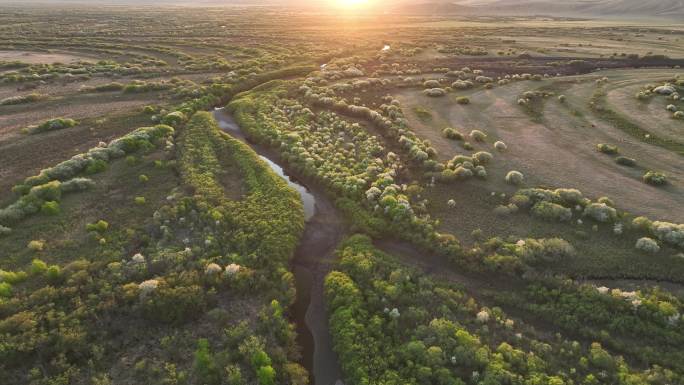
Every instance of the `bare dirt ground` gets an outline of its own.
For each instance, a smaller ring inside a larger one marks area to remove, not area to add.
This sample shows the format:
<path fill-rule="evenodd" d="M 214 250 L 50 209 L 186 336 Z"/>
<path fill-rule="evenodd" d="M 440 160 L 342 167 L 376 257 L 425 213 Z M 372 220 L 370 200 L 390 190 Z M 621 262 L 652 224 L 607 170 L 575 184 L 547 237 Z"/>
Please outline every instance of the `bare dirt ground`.
<path fill-rule="evenodd" d="M 92 60 L 91 57 L 76 55 L 68 53 L 50 52 L 13 51 L 0 50 L 0 61 L 18 61 L 31 64 L 39 64 L 66 63 L 64 64 L 75 62 L 81 60 Z"/>
<path fill-rule="evenodd" d="M 646 130 L 660 137 L 681 141 L 684 141 L 684 121 L 671 118 L 673 114 L 665 109 L 668 104 L 679 104 L 664 96 L 655 96 L 647 101 L 638 101 L 635 96 L 644 85 L 660 85 L 677 74 L 684 75 L 684 71 L 680 70 L 631 70 L 629 71 L 607 71 L 602 73 L 611 79 L 607 86 L 607 101 L 610 108 L 626 117 Z"/>
<path fill-rule="evenodd" d="M 28 176 L 35 175 L 42 169 L 53 165 L 96 146 L 101 141 L 108 141 L 127 133 L 142 125 L 148 124 L 148 117 L 143 115 L 129 115 L 124 108 L 119 115 L 109 115 L 107 122 L 97 129 L 91 130 L 92 125 L 84 124 L 67 129 L 35 135 L 27 135 L 6 139 L 0 139 L 0 168 L 0 203 L 12 196 L 10 188 Z"/>
<path fill-rule="evenodd" d="M 681 184 L 684 179 L 684 159 L 673 153 L 633 140 L 622 131 L 596 120 L 576 117 L 554 100 L 546 102 L 543 123 L 534 123 L 515 102 L 523 91 L 541 86 L 540 82 L 519 82 L 489 90 L 480 89 L 466 94 L 471 98 L 471 104 L 466 106 L 457 105 L 451 98 L 429 98 L 421 94 L 419 90 L 404 90 L 396 95 L 404 108 L 412 126 L 419 136 L 430 139 L 444 160 L 450 158 L 457 153 L 466 153 L 457 143 L 443 138 L 439 132 L 446 126 L 458 127 L 465 134 L 476 128 L 485 131 L 492 140 L 502 139 L 508 146 L 508 151 L 499 154 L 489 146 L 475 144 L 476 150 L 485 150 L 494 153 L 496 159 L 487 167 L 490 179 L 498 180 L 509 170 L 517 170 L 524 173 L 529 185 L 540 184 L 558 187 L 578 188 L 590 197 L 608 196 L 614 199 L 620 207 L 636 214 L 680 222 L 684 219 L 684 195 Z M 634 170 L 616 165 L 612 158 L 596 151 L 597 143 L 616 143 L 622 148 L 625 155 L 636 158 L 642 167 L 664 171 L 671 176 L 672 184 L 664 188 L 656 188 L 645 184 L 640 180 L 643 170 Z M 422 106 L 433 112 L 433 121 L 428 124 L 420 122 L 411 112 L 412 106 Z"/>
<path fill-rule="evenodd" d="M 0 107 L 0 142 L 21 135 L 20 129 L 36 123 L 41 123 L 46 120 L 58 117 L 71 118 L 78 120 L 128 112 L 139 111 L 143 106 L 160 102 L 158 93 L 147 93 L 145 94 L 125 95 L 115 94 L 79 95 L 65 99 L 58 98 L 35 103 L 21 105 Z"/>

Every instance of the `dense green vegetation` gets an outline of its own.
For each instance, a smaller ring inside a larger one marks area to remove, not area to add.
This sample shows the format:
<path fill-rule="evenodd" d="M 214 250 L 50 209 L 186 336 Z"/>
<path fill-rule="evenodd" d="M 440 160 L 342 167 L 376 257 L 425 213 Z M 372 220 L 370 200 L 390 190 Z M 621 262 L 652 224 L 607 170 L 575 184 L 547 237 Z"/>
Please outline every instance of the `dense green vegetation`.
<path fill-rule="evenodd" d="M 337 271 L 330 273 L 326 279 L 326 294 L 331 307 L 331 326 L 336 350 L 340 356 L 345 373 L 353 383 L 421 384 L 494 384 L 509 383 L 532 384 L 648 384 L 654 380 L 675 383 L 683 379 L 668 370 L 656 365 L 645 371 L 634 370 L 622 357 L 612 355 L 598 342 L 583 344 L 558 335 L 551 339 L 543 338 L 527 326 L 508 317 L 500 308 L 484 306 L 465 293 L 461 287 L 425 277 L 421 272 L 401 265 L 394 258 L 375 249 L 367 237 L 354 236 L 343 243 L 338 250 L 340 258 Z M 643 335 L 646 331 L 670 339 L 678 332 L 667 327 L 667 316 L 682 308 L 680 303 L 665 302 L 658 292 L 643 299 L 637 294 L 630 294 L 639 302 L 638 309 L 653 317 L 651 323 L 633 322 L 641 316 L 633 314 L 633 306 L 619 292 L 612 297 L 588 288 L 578 292 L 569 284 L 564 292 L 531 285 L 523 303 L 530 310 L 574 333 L 583 330 L 576 322 L 590 321 L 598 326 L 603 324 L 628 335 Z M 631 351 L 643 358 L 645 362 L 677 367 L 681 361 L 676 350 L 681 343 L 672 339 L 668 342 L 652 340 L 655 345 L 666 343 L 674 349 L 667 351 L 644 347 L 643 351 Z M 609 344 L 613 341 L 596 333 L 587 337 L 606 339 Z M 625 350 L 630 351 L 632 347 L 626 343 Z"/>

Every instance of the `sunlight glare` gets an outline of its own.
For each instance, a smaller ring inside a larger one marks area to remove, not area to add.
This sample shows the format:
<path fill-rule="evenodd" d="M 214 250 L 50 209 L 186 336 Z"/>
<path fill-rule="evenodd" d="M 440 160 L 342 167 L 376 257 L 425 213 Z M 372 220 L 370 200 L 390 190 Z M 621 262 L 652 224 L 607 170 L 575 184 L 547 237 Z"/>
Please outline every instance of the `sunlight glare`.
<path fill-rule="evenodd" d="M 339 7 L 349 9 L 354 9 L 362 7 L 368 4 L 370 0 L 334 0 L 335 4 Z"/>

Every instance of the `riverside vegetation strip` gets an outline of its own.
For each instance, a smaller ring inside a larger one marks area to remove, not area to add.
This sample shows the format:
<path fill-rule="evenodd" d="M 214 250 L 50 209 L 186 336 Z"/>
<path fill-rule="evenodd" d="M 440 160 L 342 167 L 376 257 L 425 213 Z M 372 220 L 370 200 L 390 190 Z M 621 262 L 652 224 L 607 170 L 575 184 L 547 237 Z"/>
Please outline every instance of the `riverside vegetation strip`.
<path fill-rule="evenodd" d="M 213 8 L 52 6 L 3 6 L 0 75 L 0 353 L 0 379 L 31 385 L 160 383 L 166 385 L 315 384 L 383 384 L 659 385 L 683 383 L 684 186 L 684 163 L 676 145 L 684 123 L 681 27 L 646 21 L 634 23 L 528 18 L 478 18 L 458 20 L 402 14 L 360 15 L 352 20 L 325 13 L 275 12 L 266 7 Z M 316 204 L 305 214 L 299 194 L 258 155 L 265 155 L 309 188 Z M 240 139 L 220 130 L 210 111 L 221 106 L 240 125 Z"/>

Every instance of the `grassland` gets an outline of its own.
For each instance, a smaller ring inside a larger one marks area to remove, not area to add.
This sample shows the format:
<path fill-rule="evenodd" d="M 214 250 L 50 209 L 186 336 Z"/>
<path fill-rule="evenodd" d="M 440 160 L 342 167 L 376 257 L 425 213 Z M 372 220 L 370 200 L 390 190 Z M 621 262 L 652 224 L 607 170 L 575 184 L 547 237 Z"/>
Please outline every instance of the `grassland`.
<path fill-rule="evenodd" d="M 0 280 L 0 378 L 16 384 L 334 384 L 339 378 L 348 384 L 683 384 L 684 180 L 683 136 L 684 56 L 682 27 L 658 23 L 540 18 L 450 18 L 394 14 L 349 17 L 265 8 L 0 6 Z M 314 212 L 306 212 L 301 198 L 314 200 Z"/>

